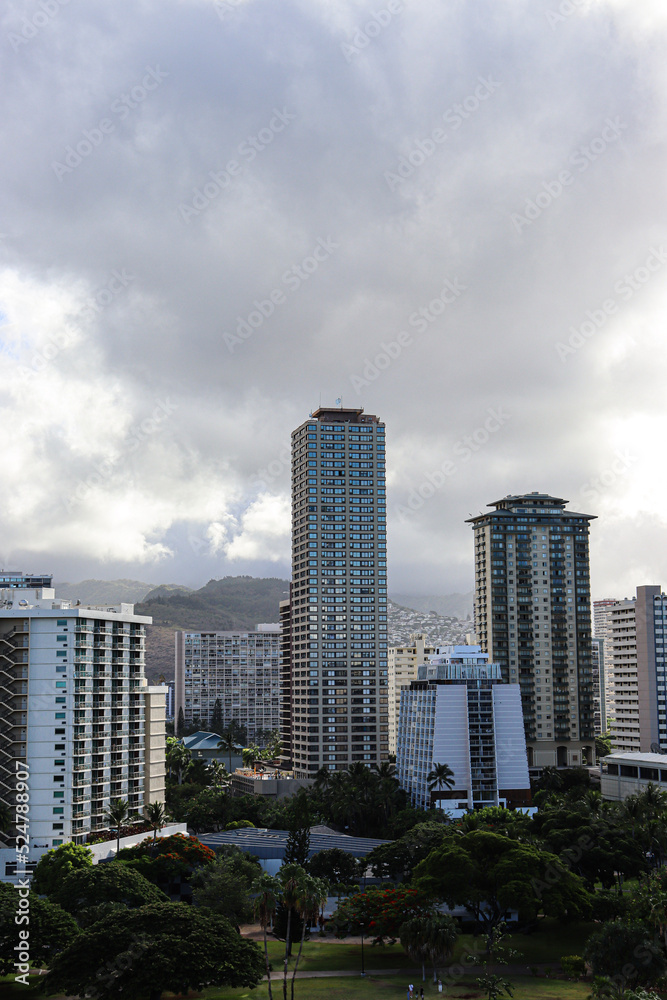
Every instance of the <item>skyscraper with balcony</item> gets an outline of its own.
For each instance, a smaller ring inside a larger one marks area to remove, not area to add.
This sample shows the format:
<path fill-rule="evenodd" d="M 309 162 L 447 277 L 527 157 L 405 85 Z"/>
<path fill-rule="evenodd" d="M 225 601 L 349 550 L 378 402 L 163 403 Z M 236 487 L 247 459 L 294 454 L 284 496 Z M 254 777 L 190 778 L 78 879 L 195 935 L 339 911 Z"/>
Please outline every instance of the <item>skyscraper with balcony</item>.
<path fill-rule="evenodd" d="M 297 777 L 311 777 L 322 767 L 332 770 L 344 769 L 357 760 L 370 766 L 388 758 L 385 428 L 376 416 L 365 414 L 363 409 L 319 408 L 292 435 L 292 580 L 290 602 L 281 604 L 283 643 L 282 731 L 286 754 Z"/>
<path fill-rule="evenodd" d="M 57 600 L 51 587 L 30 588 L 13 585 L 0 592 L 0 799 L 14 815 L 16 763 L 27 764 L 29 775 L 29 861 L 69 839 L 82 844 L 90 833 L 107 828 L 105 814 L 113 799 L 127 799 L 132 814 L 141 814 L 148 803 L 165 799 L 165 687 L 148 687 L 144 674 L 145 627 L 152 619 L 134 615 L 132 604 L 107 608 L 72 606 L 69 601 Z M 5 867 L 15 861 L 10 850 L 1 852 Z M 16 830 L 6 830 L 9 848 Z M 2 870 L 0 879 L 12 873 Z"/>
<path fill-rule="evenodd" d="M 594 762 L 593 656 L 591 646 L 591 611 L 589 565 L 589 523 L 595 516 L 566 510 L 566 500 L 535 492 L 508 496 L 489 505 L 494 511 L 469 519 L 474 531 L 476 576 L 475 589 L 475 629 L 482 648 L 501 669 L 503 679 L 520 685 L 529 761 L 530 766 L 560 766 Z"/>

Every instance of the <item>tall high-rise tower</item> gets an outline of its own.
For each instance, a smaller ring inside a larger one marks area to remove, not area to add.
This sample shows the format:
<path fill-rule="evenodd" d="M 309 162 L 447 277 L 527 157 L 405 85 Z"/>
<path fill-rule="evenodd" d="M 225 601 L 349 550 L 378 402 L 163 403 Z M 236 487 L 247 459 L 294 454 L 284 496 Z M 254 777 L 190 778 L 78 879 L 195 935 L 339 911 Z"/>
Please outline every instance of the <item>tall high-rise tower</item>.
<path fill-rule="evenodd" d="M 376 416 L 364 414 L 363 409 L 319 408 L 292 435 L 292 584 L 289 604 L 281 604 L 283 697 L 282 730 L 285 755 L 291 762 L 296 777 L 312 777 L 318 769 L 341 770 L 358 761 L 369 765 L 388 759 L 388 746 L 385 429 Z"/>
<path fill-rule="evenodd" d="M 488 505 L 494 512 L 469 519 L 475 534 L 476 585 L 475 590 L 476 631 L 483 650 L 502 668 L 503 679 L 520 684 L 529 763 L 536 766 L 594 763 L 593 693 L 589 561 L 589 523 L 595 516 L 565 510 L 567 501 L 535 492 L 510 496 Z"/>

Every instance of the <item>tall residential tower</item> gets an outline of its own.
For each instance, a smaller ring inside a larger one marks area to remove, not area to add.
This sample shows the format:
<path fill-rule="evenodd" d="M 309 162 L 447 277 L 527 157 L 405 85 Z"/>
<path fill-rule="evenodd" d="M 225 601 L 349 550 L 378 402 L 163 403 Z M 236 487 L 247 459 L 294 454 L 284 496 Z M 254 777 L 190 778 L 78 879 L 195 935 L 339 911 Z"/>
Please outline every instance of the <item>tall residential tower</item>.
<path fill-rule="evenodd" d="M 560 766 L 594 762 L 593 673 L 589 563 L 589 523 L 595 516 L 566 510 L 566 500 L 535 492 L 510 496 L 488 505 L 494 512 L 469 519 L 475 534 L 475 610 L 476 632 L 482 648 L 501 667 L 503 679 L 520 685 L 529 762 L 530 766 Z"/>
<path fill-rule="evenodd" d="M 283 743 L 296 777 L 311 777 L 322 767 L 332 770 L 346 769 L 353 761 L 372 765 L 388 758 L 385 428 L 376 416 L 364 414 L 363 409 L 319 408 L 292 435 L 292 584 L 289 604 L 281 604 L 281 625 L 283 632 Z"/>

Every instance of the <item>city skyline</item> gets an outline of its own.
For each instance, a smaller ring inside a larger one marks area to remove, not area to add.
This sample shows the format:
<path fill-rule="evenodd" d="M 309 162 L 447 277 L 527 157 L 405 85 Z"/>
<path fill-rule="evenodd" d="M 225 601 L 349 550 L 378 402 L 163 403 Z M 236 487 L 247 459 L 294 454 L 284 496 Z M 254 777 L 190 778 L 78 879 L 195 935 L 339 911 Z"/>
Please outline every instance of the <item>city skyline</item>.
<path fill-rule="evenodd" d="M 667 12 L 657 0 L 591 0 L 555 17 L 551 6 L 500 0 L 454 5 L 315 0 L 169 0 L 136 6 L 121 0 L 113 6 L 59 4 L 54 15 L 6 10 L 2 22 L 8 55 L 1 106 L 10 156 L 0 164 L 0 412 L 7 430 L 3 462 L 7 501 L 0 531 L 0 563 L 52 571 L 58 580 L 126 577 L 196 585 L 223 575 L 286 576 L 289 563 L 289 433 L 306 412 L 336 400 L 384 415 L 393 457 L 387 484 L 392 553 L 389 586 L 397 591 L 431 594 L 469 591 L 474 583 L 465 520 L 491 496 L 540 489 L 599 516 L 591 555 L 593 597 L 632 593 L 637 581 L 666 579 L 665 475 L 658 461 L 667 415 L 663 394 L 667 357 L 662 331 L 667 291 L 663 133 L 667 113 L 660 42 L 667 40 Z"/>

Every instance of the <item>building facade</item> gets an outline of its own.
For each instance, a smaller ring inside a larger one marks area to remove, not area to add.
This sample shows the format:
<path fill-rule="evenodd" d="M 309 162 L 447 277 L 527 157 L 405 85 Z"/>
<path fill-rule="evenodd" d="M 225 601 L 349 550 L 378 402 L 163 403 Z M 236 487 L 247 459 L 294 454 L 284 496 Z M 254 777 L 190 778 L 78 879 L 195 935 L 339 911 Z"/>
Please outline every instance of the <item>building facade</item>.
<path fill-rule="evenodd" d="M 29 858 L 35 860 L 46 850 L 70 840 L 84 844 L 89 834 L 108 828 L 105 815 L 113 799 L 126 798 L 132 814 L 141 814 L 147 804 L 165 799 L 165 688 L 147 686 L 144 670 L 146 626 L 152 619 L 135 615 L 131 604 L 110 608 L 76 606 L 57 600 L 51 588 L 30 589 L 21 586 L 0 590 L 0 686 L 1 690 L 0 765 L 0 800 L 14 813 L 16 798 L 14 773 L 18 762 L 27 764 L 29 789 Z M 10 847 L 16 829 L 8 830 Z"/>
<path fill-rule="evenodd" d="M 593 602 L 593 634 L 598 643 L 598 650 L 601 664 L 600 679 L 601 703 L 601 731 L 605 732 L 609 724 L 608 720 L 614 716 L 613 706 L 612 665 L 610 635 L 610 613 L 613 606 L 619 603 L 619 598 L 606 598 Z"/>
<path fill-rule="evenodd" d="M 660 791 L 667 791 L 667 755 L 649 752 L 629 751 L 615 751 L 600 760 L 600 788 L 603 799 L 611 801 L 622 801 L 631 796 L 645 791 L 649 784 L 657 785 Z"/>
<path fill-rule="evenodd" d="M 388 746 L 390 754 L 397 755 L 397 738 L 400 709 L 401 690 L 417 678 L 417 667 L 426 662 L 428 656 L 436 652 L 436 648 L 427 645 L 427 636 L 423 633 L 414 633 L 409 636 L 409 644 L 402 646 L 388 646 L 389 730 L 389 739 Z"/>
<path fill-rule="evenodd" d="M 376 416 L 364 414 L 363 409 L 319 408 L 292 435 L 292 581 L 289 605 L 281 607 L 284 643 L 290 642 L 283 659 L 283 739 L 287 739 L 294 777 L 310 777 L 321 768 L 344 769 L 356 761 L 375 765 L 388 758 L 385 428 Z"/>
<path fill-rule="evenodd" d="M 413 805 L 427 809 L 433 804 L 458 816 L 467 810 L 489 806 L 530 806 L 530 784 L 519 684 L 504 684 L 499 664 L 490 664 L 478 645 L 442 647 L 425 665 L 418 667 L 418 679 L 402 690 L 398 732 L 397 775 L 400 784 L 410 795 Z M 429 788 L 429 775 L 437 764 L 447 764 L 453 772 L 453 787 Z"/>
<path fill-rule="evenodd" d="M 569 766 L 595 762 L 592 647 L 589 563 L 589 523 L 594 516 L 568 511 L 565 500 L 536 492 L 510 496 L 488 505 L 495 510 L 470 519 L 474 531 L 476 576 L 475 589 L 475 630 L 482 648 L 501 669 L 503 679 L 520 686 L 530 766 Z"/>
<path fill-rule="evenodd" d="M 612 749 L 637 753 L 641 748 L 639 712 L 639 700 L 637 668 L 636 621 L 636 604 L 635 599 L 618 602 L 609 609 L 608 633 L 605 642 L 608 673 L 607 708 Z"/>
<path fill-rule="evenodd" d="M 217 701 L 220 716 L 218 728 L 224 729 L 233 719 L 246 728 L 248 742 L 256 742 L 280 727 L 280 626 L 276 624 L 261 624 L 253 631 L 192 632 L 179 631 L 175 632 L 175 716 L 178 721 L 182 709 L 185 723 L 213 727 Z"/>
<path fill-rule="evenodd" d="M 608 634 L 605 644 L 609 652 L 610 668 L 609 680 L 613 695 L 610 723 L 612 747 L 616 750 L 626 752 L 649 752 L 659 749 L 667 749 L 667 701 L 665 665 L 665 631 L 667 627 L 667 597 L 658 585 L 637 586 L 636 598 L 616 603 L 609 610 Z"/>

